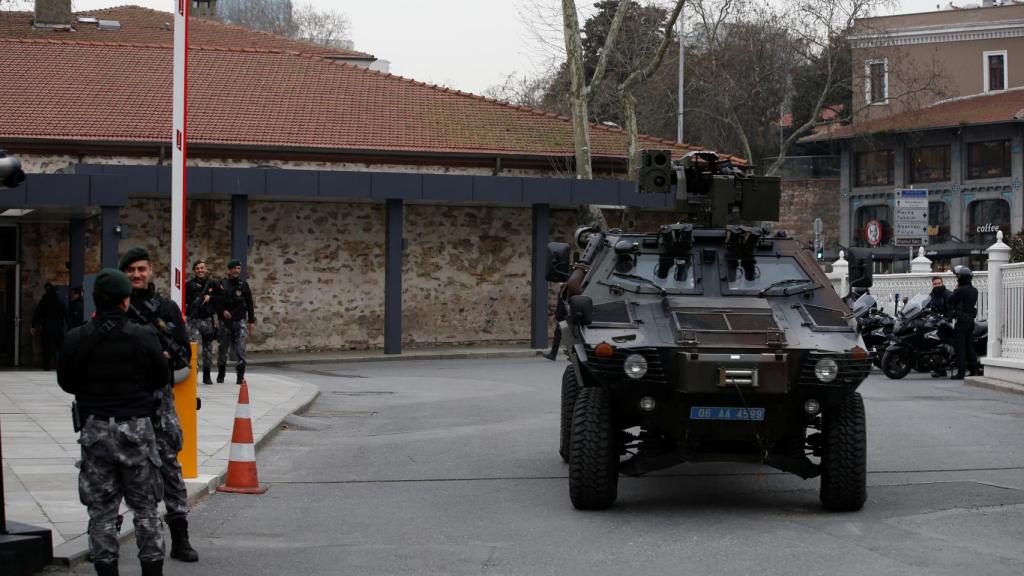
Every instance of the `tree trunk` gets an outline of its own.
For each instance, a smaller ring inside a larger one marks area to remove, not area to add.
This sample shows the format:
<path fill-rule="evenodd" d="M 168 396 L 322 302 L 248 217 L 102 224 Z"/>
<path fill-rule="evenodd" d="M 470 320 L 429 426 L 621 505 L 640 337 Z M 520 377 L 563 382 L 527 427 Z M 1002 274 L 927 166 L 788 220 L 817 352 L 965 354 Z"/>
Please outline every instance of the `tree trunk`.
<path fill-rule="evenodd" d="M 639 147 L 636 111 L 636 100 L 631 92 L 625 91 L 620 94 L 623 109 L 625 126 L 628 136 L 627 152 L 628 158 L 628 178 L 633 181 L 639 181 L 640 168 L 638 154 Z M 640 207 L 630 206 L 625 209 L 621 226 L 624 231 L 629 232 L 636 231 L 641 211 Z"/>
<path fill-rule="evenodd" d="M 567 66 L 571 80 L 569 97 L 574 136 L 574 142 L 576 166 L 575 170 L 578 179 L 592 179 L 589 125 L 589 115 L 582 58 L 582 47 L 578 19 L 574 0 L 562 0 L 563 14 L 564 36 L 567 58 Z"/>

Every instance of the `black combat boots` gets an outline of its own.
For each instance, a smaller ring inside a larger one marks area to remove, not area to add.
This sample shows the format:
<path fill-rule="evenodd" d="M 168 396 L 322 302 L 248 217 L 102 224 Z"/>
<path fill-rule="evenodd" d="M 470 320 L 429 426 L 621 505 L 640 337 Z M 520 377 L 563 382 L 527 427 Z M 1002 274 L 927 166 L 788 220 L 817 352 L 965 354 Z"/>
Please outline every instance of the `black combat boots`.
<path fill-rule="evenodd" d="M 119 576 L 118 563 L 116 562 L 110 562 L 94 563 L 94 568 L 98 576 Z"/>
<path fill-rule="evenodd" d="M 216 381 L 218 383 L 223 383 L 225 378 L 226 366 L 224 365 L 218 365 L 218 373 Z"/>
<path fill-rule="evenodd" d="M 191 546 L 189 540 L 187 519 L 182 517 L 172 519 L 168 519 L 167 523 L 171 536 L 172 543 L 169 557 L 185 562 L 194 562 L 198 561 L 198 554 Z M 158 571 L 154 574 L 161 574 Z"/>
<path fill-rule="evenodd" d="M 236 384 L 240 385 L 244 381 L 245 366 L 236 366 Z"/>
<path fill-rule="evenodd" d="M 204 366 L 203 371 L 203 384 L 209 385 L 213 384 L 211 377 L 211 371 L 209 366 Z"/>
<path fill-rule="evenodd" d="M 163 559 L 152 561 L 141 561 L 142 576 L 163 576 Z"/>

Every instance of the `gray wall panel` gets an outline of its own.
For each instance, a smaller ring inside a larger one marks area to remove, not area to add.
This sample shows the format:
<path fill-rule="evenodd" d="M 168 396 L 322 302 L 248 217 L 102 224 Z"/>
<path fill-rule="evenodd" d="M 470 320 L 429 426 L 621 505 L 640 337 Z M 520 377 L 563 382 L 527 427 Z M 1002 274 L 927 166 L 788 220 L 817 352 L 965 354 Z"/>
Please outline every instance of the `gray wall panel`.
<path fill-rule="evenodd" d="M 368 172 L 352 172 L 318 171 L 318 196 L 322 197 L 343 198 L 369 198 L 372 194 L 372 174 Z"/>

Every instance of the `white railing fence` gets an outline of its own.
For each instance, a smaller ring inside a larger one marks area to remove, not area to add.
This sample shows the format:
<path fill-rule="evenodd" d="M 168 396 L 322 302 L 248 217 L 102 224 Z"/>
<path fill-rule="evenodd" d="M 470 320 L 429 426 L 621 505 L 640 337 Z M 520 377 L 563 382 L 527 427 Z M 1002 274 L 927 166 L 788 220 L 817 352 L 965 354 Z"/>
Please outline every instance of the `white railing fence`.
<path fill-rule="evenodd" d="M 1024 263 L 1004 265 L 1001 269 L 1002 285 L 1003 321 L 1004 325 L 1001 346 L 1001 356 L 1007 358 L 1020 359 L 1024 360 Z"/>
<path fill-rule="evenodd" d="M 913 272 L 898 274 L 873 274 L 873 285 L 870 291 L 887 314 L 894 314 L 897 307 L 897 299 L 902 300 L 918 294 L 927 294 L 932 290 L 931 279 L 936 276 L 942 277 L 947 288 L 952 291 L 956 286 L 955 276 L 950 272 L 935 273 L 931 272 Z M 974 273 L 973 284 L 979 292 L 978 307 L 978 318 L 988 318 L 988 273 L 983 271 Z M 834 272 L 827 274 L 835 290 L 843 297 L 848 291 L 847 264 L 841 252 L 840 259 L 833 266 Z"/>

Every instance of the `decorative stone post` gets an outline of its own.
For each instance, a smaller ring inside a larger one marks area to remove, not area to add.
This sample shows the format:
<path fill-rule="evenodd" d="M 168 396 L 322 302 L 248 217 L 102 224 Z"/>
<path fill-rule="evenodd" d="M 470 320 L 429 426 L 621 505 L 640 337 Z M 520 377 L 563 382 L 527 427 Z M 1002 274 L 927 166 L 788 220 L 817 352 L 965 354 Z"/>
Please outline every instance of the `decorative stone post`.
<path fill-rule="evenodd" d="M 923 246 L 919 248 L 918 256 L 911 261 L 911 273 L 927 273 L 932 271 L 932 261 L 925 256 L 925 250 Z"/>
<path fill-rule="evenodd" d="M 839 255 L 839 259 L 832 263 L 832 268 L 833 274 L 841 275 L 840 296 L 845 297 L 849 292 L 849 266 L 848 261 L 844 259 L 845 253 L 844 251 L 840 250 Z"/>
<path fill-rule="evenodd" d="M 1003 234 L 1001 230 L 997 232 L 997 241 L 987 249 L 988 262 L 988 341 L 987 358 L 1000 358 L 1004 321 L 1004 309 L 1001 267 L 1009 261 L 1010 247 L 1003 242 Z"/>

